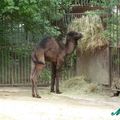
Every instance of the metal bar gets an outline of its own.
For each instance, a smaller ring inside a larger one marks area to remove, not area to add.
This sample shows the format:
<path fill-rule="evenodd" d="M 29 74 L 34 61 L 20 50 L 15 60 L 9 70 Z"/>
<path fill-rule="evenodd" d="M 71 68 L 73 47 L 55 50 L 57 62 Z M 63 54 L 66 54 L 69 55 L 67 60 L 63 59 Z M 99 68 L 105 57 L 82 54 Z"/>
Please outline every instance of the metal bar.
<path fill-rule="evenodd" d="M 4 77 L 3 79 L 4 75 L 4 71 L 3 66 L 4 66 L 3 61 L 4 61 L 3 52 L 3 48 L 2 51 L 2 64 L 1 62 L 2 66 L 2 75 L 1 73 L 2 77 L 1 84 L 3 83 Z"/>
<path fill-rule="evenodd" d="M 112 47 L 109 47 L 109 81 L 110 79 L 109 84 L 110 88 L 112 84 L 112 65 L 113 67 L 112 62 Z"/>

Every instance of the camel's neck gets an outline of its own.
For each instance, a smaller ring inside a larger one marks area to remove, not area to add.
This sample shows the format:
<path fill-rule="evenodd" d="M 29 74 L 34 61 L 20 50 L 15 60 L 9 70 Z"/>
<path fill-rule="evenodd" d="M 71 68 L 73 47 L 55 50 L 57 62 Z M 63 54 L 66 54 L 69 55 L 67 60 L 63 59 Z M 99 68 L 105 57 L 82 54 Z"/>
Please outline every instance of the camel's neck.
<path fill-rule="evenodd" d="M 67 43 L 66 43 L 65 47 L 65 51 L 66 55 L 71 54 L 74 50 L 76 47 L 75 43 L 71 42 Z"/>

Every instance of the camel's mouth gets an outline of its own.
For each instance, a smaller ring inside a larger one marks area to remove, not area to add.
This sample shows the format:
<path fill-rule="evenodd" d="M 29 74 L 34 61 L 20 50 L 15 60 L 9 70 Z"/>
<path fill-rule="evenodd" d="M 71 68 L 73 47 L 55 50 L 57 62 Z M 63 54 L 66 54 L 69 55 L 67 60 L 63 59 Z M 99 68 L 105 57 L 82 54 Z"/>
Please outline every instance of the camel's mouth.
<path fill-rule="evenodd" d="M 81 32 L 80 34 L 80 38 L 83 38 L 83 34 Z"/>
<path fill-rule="evenodd" d="M 78 33 L 75 37 L 76 40 L 78 40 L 82 38 L 83 36 L 83 34 L 82 33 Z"/>
<path fill-rule="evenodd" d="M 71 31 L 67 33 L 67 39 L 70 40 L 76 41 L 80 40 L 83 36 L 81 32 Z"/>

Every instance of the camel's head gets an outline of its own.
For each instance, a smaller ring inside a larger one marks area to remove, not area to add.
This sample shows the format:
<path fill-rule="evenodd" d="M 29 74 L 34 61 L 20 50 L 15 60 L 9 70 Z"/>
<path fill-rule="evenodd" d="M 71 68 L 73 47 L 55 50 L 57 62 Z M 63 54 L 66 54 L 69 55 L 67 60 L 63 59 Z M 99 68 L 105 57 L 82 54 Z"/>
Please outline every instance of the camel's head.
<path fill-rule="evenodd" d="M 79 39 L 80 41 L 83 35 L 81 33 L 73 31 L 71 31 L 67 33 L 66 40 L 66 46 L 67 50 L 66 48 L 66 53 L 69 54 L 73 51 L 74 51 L 74 50 L 76 47 Z"/>
<path fill-rule="evenodd" d="M 67 42 L 73 41 L 73 42 L 77 43 L 77 41 L 81 39 L 83 37 L 82 33 L 73 31 L 71 31 L 67 33 Z"/>

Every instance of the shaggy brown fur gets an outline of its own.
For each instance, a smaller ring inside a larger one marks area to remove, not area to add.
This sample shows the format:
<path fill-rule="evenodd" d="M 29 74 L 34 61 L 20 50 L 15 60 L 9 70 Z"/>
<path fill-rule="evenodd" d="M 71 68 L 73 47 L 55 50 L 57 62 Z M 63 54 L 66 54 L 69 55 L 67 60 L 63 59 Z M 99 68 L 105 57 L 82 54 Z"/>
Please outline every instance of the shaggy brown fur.
<path fill-rule="evenodd" d="M 52 73 L 51 88 L 51 92 L 55 92 L 54 89 L 54 85 L 56 85 L 56 93 L 60 94 L 61 92 L 59 90 L 59 70 L 61 66 L 64 61 L 64 57 L 69 54 L 73 52 L 77 45 L 77 41 L 82 38 L 82 35 L 83 34 L 72 31 L 68 33 L 67 34 L 66 39 L 66 43 L 64 47 L 61 47 L 55 39 L 56 38 L 51 37 L 47 37 L 42 40 L 35 49 L 32 54 L 32 68 L 31 72 L 32 88 L 32 96 L 35 97 L 40 97 L 37 90 L 37 78 L 39 74 L 43 69 L 45 66 L 45 61 L 49 61 L 52 62 Z"/>

